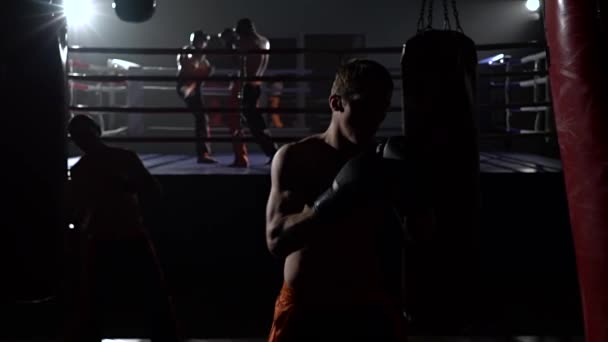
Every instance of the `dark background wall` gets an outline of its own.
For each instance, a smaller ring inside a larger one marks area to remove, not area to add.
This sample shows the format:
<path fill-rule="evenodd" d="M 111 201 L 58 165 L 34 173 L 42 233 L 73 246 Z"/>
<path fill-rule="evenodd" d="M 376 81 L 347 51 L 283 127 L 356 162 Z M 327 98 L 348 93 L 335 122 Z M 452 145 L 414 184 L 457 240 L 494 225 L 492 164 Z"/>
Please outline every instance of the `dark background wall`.
<path fill-rule="evenodd" d="M 320 0 L 298 1 L 267 0 L 263 2 L 240 0 L 158 0 L 156 15 L 144 24 L 123 23 L 113 15 L 109 0 L 93 0 L 98 13 L 87 28 L 70 30 L 70 43 L 78 45 L 128 47 L 178 47 L 186 43 L 189 34 L 192 30 L 200 28 L 213 34 L 233 25 L 240 17 L 251 17 L 256 23 L 259 31 L 270 37 L 297 37 L 303 34 L 365 34 L 367 46 L 398 46 L 415 33 L 421 1 L 379 0 L 372 3 L 365 0 L 346 0 L 324 1 Z M 540 36 L 538 16 L 527 11 L 524 0 L 457 0 L 462 27 L 478 44 L 534 40 Z M 434 21 L 437 27 L 442 27 L 441 1 L 435 1 L 436 14 Z M 167 57 L 159 57 L 158 62 L 167 62 Z M 169 58 L 168 63 L 173 64 L 175 59 Z M 394 67 L 399 63 L 395 59 Z"/>

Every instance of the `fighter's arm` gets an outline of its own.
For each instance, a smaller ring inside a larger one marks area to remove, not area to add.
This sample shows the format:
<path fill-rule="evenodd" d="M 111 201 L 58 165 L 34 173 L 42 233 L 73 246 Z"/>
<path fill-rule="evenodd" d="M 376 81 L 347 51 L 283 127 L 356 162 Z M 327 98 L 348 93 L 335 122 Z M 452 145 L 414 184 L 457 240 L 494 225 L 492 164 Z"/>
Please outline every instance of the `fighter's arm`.
<path fill-rule="evenodd" d="M 204 72 L 201 72 L 201 76 L 203 76 L 208 77 L 213 75 L 215 71 L 215 67 L 211 64 L 207 58 L 204 58 L 201 64 L 200 69 L 204 70 Z M 201 81 L 201 85 L 205 86 L 205 81 Z"/>
<path fill-rule="evenodd" d="M 178 54 L 176 57 L 176 62 L 178 73 L 178 75 L 181 71 L 183 66 L 182 67 L 183 56 L 182 54 Z"/>
<path fill-rule="evenodd" d="M 395 136 L 381 142 L 377 147 L 377 151 L 382 157 L 382 168 L 387 189 L 387 195 L 389 200 L 402 216 L 406 216 L 408 209 L 411 205 L 411 201 L 413 197 L 413 185 L 418 185 L 418 182 L 413 177 L 412 167 L 408 150 L 408 146 L 405 137 L 401 136 Z"/>
<path fill-rule="evenodd" d="M 411 151 L 404 136 L 398 136 L 390 138 L 382 144 L 382 149 L 385 177 L 390 184 L 389 199 L 400 216 L 405 218 L 406 223 L 404 232 L 407 239 L 414 240 L 425 240 L 433 236 L 434 219 L 434 215 L 430 205 L 429 191 L 426 178 L 411 161 Z"/>
<path fill-rule="evenodd" d="M 272 254 L 278 257 L 284 257 L 306 246 L 319 230 L 319 224 L 314 221 L 314 214 L 312 209 L 306 205 L 305 201 L 298 191 L 297 182 L 301 181 L 301 176 L 293 159 L 293 145 L 284 145 L 276 154 L 273 160 L 271 172 L 271 188 L 266 211 L 266 235 L 267 247 Z"/>
<path fill-rule="evenodd" d="M 256 75 L 258 76 L 262 76 L 265 74 L 269 61 L 269 54 L 263 54 L 265 55 L 261 55 L 261 59 L 260 64 L 258 71 Z M 265 50 L 269 50 L 270 48 L 270 44 L 268 40 L 264 38 L 261 45 L 261 49 Z"/>
<path fill-rule="evenodd" d="M 178 75 L 181 75 L 183 68 L 188 66 L 187 63 L 188 65 L 191 61 L 191 57 L 190 59 L 189 56 L 191 52 L 187 50 L 189 50 L 189 45 L 188 47 L 187 45 L 182 47 L 183 52 L 181 53 L 176 55 L 176 62 L 178 70 Z"/>

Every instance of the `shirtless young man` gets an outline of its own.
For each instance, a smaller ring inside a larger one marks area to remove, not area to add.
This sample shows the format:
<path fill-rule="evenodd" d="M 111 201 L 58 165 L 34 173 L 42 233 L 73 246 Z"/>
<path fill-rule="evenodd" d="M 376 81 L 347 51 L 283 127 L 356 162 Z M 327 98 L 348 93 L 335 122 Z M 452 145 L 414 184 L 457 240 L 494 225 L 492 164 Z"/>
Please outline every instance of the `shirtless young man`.
<path fill-rule="evenodd" d="M 213 71 L 211 66 L 205 55 L 188 51 L 195 49 L 206 49 L 210 37 L 200 29 L 190 34 L 190 44 L 184 47 L 185 52 L 178 55 L 176 60 L 178 68 L 178 80 L 176 89 L 178 94 L 192 111 L 195 118 L 196 154 L 198 163 L 216 163 L 215 159 L 211 158 L 211 148 L 209 143 L 202 141 L 210 136 L 210 130 L 208 116 L 204 109 L 205 105 L 201 93 L 201 89 L 203 82 L 199 80 L 189 80 L 184 78 L 191 77 L 207 77 L 211 75 Z"/>
<path fill-rule="evenodd" d="M 266 235 L 268 248 L 273 255 L 284 259 L 284 284 L 275 306 L 274 319 L 269 342 L 296 341 L 403 341 L 402 323 L 403 315 L 400 305 L 400 286 L 393 281 L 399 278 L 399 269 L 388 270 L 385 264 L 399 258 L 399 251 L 388 257 L 388 250 L 399 250 L 399 224 L 395 225 L 392 209 L 383 192 L 387 185 L 382 173 L 384 156 L 377 152 L 374 136 L 391 102 L 393 83 L 389 72 L 381 65 L 371 60 L 351 60 L 338 70 L 329 99 L 333 117 L 326 132 L 281 147 L 274 158 L 271 174 L 272 185 L 267 207 Z"/>
<path fill-rule="evenodd" d="M 277 150 L 276 144 L 272 141 L 261 113 L 258 109 L 258 103 L 261 93 L 261 81 L 248 81 L 243 84 L 238 83 L 233 94 L 233 99 L 237 99 L 240 91 L 240 96 L 239 100 L 242 101 L 243 109 L 242 118 L 250 129 L 251 133 L 259 145 L 266 156 L 272 159 Z M 235 31 L 238 36 L 236 47 L 238 51 L 259 50 L 268 50 L 270 46 L 269 40 L 258 33 L 251 19 L 247 18 L 238 20 Z M 248 55 L 242 55 L 240 63 L 240 72 L 242 76 L 248 77 L 263 76 L 268 65 L 269 55 L 265 54 L 252 54 Z M 248 157 L 245 150 L 239 145 L 235 143 L 235 159 L 233 166 L 240 167 L 244 167 L 248 166 Z M 233 134 L 237 140 L 242 134 L 239 127 Z"/>

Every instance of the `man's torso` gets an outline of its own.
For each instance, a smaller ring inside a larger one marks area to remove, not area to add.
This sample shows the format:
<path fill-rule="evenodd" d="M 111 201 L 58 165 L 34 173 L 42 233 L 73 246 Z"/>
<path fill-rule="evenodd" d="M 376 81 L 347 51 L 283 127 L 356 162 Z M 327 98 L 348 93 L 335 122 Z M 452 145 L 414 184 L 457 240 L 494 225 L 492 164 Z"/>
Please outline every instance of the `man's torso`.
<path fill-rule="evenodd" d="M 207 77 L 211 75 L 212 71 L 212 67 L 204 55 L 189 53 L 191 52 L 186 51 L 194 48 L 190 46 L 184 47 L 185 52 L 177 56 L 178 70 L 178 78 L 189 77 Z M 201 85 L 203 81 L 199 80 L 192 80 L 178 79 L 178 84 L 184 97 L 187 97 L 193 94 L 197 87 Z"/>
<path fill-rule="evenodd" d="M 246 77 L 263 76 L 266 68 L 266 64 L 268 59 L 268 55 L 254 54 L 250 54 L 244 56 L 245 61 L 244 70 Z M 260 49 L 267 50 L 270 48 L 268 39 L 258 34 L 255 35 L 242 37 L 238 42 L 237 48 L 239 51 L 256 50 Z M 260 85 L 261 81 L 251 81 L 252 84 Z"/>
<path fill-rule="evenodd" d="M 317 292 L 324 289 L 329 290 L 335 295 L 335 290 L 341 290 L 345 296 L 358 296 L 364 292 L 381 291 L 382 283 L 380 264 L 377 255 L 377 234 L 387 209 L 376 205 L 352 209 L 352 213 L 341 219 L 334 225 L 322 228 L 326 231 L 317 244 L 297 251 L 288 256 L 285 261 L 284 276 L 286 284 L 297 290 Z M 307 206 L 311 207 L 318 196 L 331 186 L 334 178 L 345 162 L 339 156 L 337 152 L 318 137 L 312 137 L 297 144 L 295 153 L 301 155 L 297 162 L 298 177 L 294 177 L 297 183 L 293 185 L 293 191 L 298 193 L 305 201 Z"/>
<path fill-rule="evenodd" d="M 78 223 L 96 238 L 110 240 L 137 237 L 143 229 L 143 225 L 140 206 L 138 197 L 132 185 L 132 170 L 134 166 L 131 161 L 132 153 L 128 151 L 114 148 L 108 148 L 104 152 L 93 155 L 84 155 L 71 170 L 71 182 L 76 194 L 74 201 L 79 209 Z"/>

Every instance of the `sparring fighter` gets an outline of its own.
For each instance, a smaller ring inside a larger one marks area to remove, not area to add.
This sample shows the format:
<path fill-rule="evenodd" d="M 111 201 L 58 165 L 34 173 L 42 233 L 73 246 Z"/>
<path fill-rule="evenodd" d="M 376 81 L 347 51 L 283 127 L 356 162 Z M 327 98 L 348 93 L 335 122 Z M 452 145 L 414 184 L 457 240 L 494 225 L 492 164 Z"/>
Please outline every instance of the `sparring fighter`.
<path fill-rule="evenodd" d="M 249 128 L 253 136 L 265 154 L 272 160 L 277 149 L 276 145 L 272 140 L 267 129 L 266 124 L 258 108 L 258 101 L 261 94 L 261 81 L 246 81 L 238 84 L 233 95 L 234 99 L 239 99 L 243 107 L 242 118 Z M 268 50 L 270 46 L 268 39 L 257 32 L 251 19 L 247 18 L 243 18 L 237 22 L 236 31 L 238 38 L 236 46 L 239 51 L 258 50 Z M 268 63 L 269 56 L 260 54 L 252 54 L 240 56 L 240 73 L 242 77 L 263 76 Z M 240 145 L 238 139 L 242 134 L 239 127 L 232 127 L 233 135 L 236 141 L 235 146 L 235 160 L 232 165 L 236 167 L 244 167 L 248 166 L 248 160 L 247 151 Z"/>
<path fill-rule="evenodd" d="M 227 82 L 213 81 L 208 80 L 204 82 L 201 88 L 203 99 L 203 103 L 209 108 L 222 107 L 222 95 L 217 93 L 222 90 L 228 90 Z M 226 56 L 216 55 L 211 55 L 206 57 L 212 71 L 208 76 L 213 76 L 218 69 L 222 68 L 222 60 Z M 222 117 L 221 113 L 215 112 L 209 112 L 209 127 L 215 127 L 222 126 Z M 207 46 L 208 49 L 223 49 L 223 44 L 221 40 L 218 36 L 211 36 Z"/>
<path fill-rule="evenodd" d="M 205 143 L 200 140 L 210 137 L 210 131 L 207 112 L 206 114 L 204 110 L 204 104 L 201 92 L 202 81 L 183 79 L 187 77 L 205 77 L 211 75 L 212 68 L 205 55 L 198 53 L 194 53 L 188 50 L 207 48 L 206 47 L 210 37 L 201 30 L 197 30 L 190 34 L 190 44 L 184 47 L 185 52 L 178 55 L 177 60 L 178 72 L 177 93 L 184 101 L 188 107 L 192 110 L 195 120 L 196 151 L 198 163 L 216 163 L 216 160 L 210 157 L 211 151 L 209 143 Z"/>
<path fill-rule="evenodd" d="M 388 184 L 385 163 L 395 141 L 390 140 L 380 149 L 375 142 L 375 132 L 384 118 L 391 101 L 393 83 L 388 70 L 378 63 L 370 60 L 353 60 L 340 67 L 332 87 L 329 105 L 332 111 L 331 123 L 325 132 L 282 147 L 278 151 L 273 161 L 271 173 L 271 189 L 267 206 L 266 236 L 268 248 L 273 255 L 284 259 L 284 283 L 275 305 L 274 319 L 269 339 L 270 342 L 300 341 L 403 341 L 400 274 L 401 222 L 395 213 L 390 201 L 389 190 L 394 184 Z"/>
<path fill-rule="evenodd" d="M 237 111 L 231 113 L 227 113 L 226 118 L 230 133 L 233 138 L 232 142 L 234 155 L 234 161 L 229 165 L 233 167 L 248 167 L 247 148 L 244 142 L 242 141 L 243 133 L 241 126 L 241 114 Z M 239 37 L 235 28 L 225 28 L 220 34 L 220 39 L 222 40 L 224 48 L 231 50 L 236 50 Z M 241 82 L 231 82 L 230 87 L 230 95 L 228 101 L 228 107 L 233 108 L 239 108 L 241 104 L 240 98 L 241 90 Z M 234 70 L 234 75 L 240 74 L 240 59 L 237 55 L 233 55 L 231 59 L 225 61 L 229 63 L 228 68 Z"/>
<path fill-rule="evenodd" d="M 143 165 L 135 153 L 127 150 L 106 146 L 100 139 L 101 129 L 91 118 L 79 114 L 70 121 L 68 130 L 73 141 L 85 153 L 71 169 L 67 192 L 69 219 L 79 236 L 80 276 L 77 322 L 73 322 L 75 329 L 83 329 L 79 332 L 72 332 L 79 340 L 92 338 L 98 341 L 102 339 L 103 328 L 111 318 L 107 313 L 143 313 L 143 319 L 153 341 L 178 341 L 177 328 L 173 309 L 154 248 L 143 222 L 143 206 L 157 202 L 160 197 L 160 186 Z M 118 304 L 117 296 L 128 300 Z"/>
<path fill-rule="evenodd" d="M 238 107 L 239 103 L 233 103 L 230 96 L 225 96 L 224 92 L 231 94 L 234 87 L 234 82 L 230 81 L 206 81 L 202 89 L 203 93 L 204 103 L 210 107 Z M 212 76 L 219 69 L 229 70 L 227 76 L 235 76 L 238 72 L 238 57 L 234 55 L 211 55 L 207 57 L 212 69 Z M 210 49 L 224 49 L 235 50 L 236 34 L 234 28 L 226 28 L 218 35 L 212 36 L 207 46 Z M 231 121 L 235 115 L 238 124 L 239 117 L 238 113 L 229 113 L 225 116 L 220 113 L 211 113 L 211 126 L 220 126 L 225 122 L 230 127 L 234 126 Z"/>

